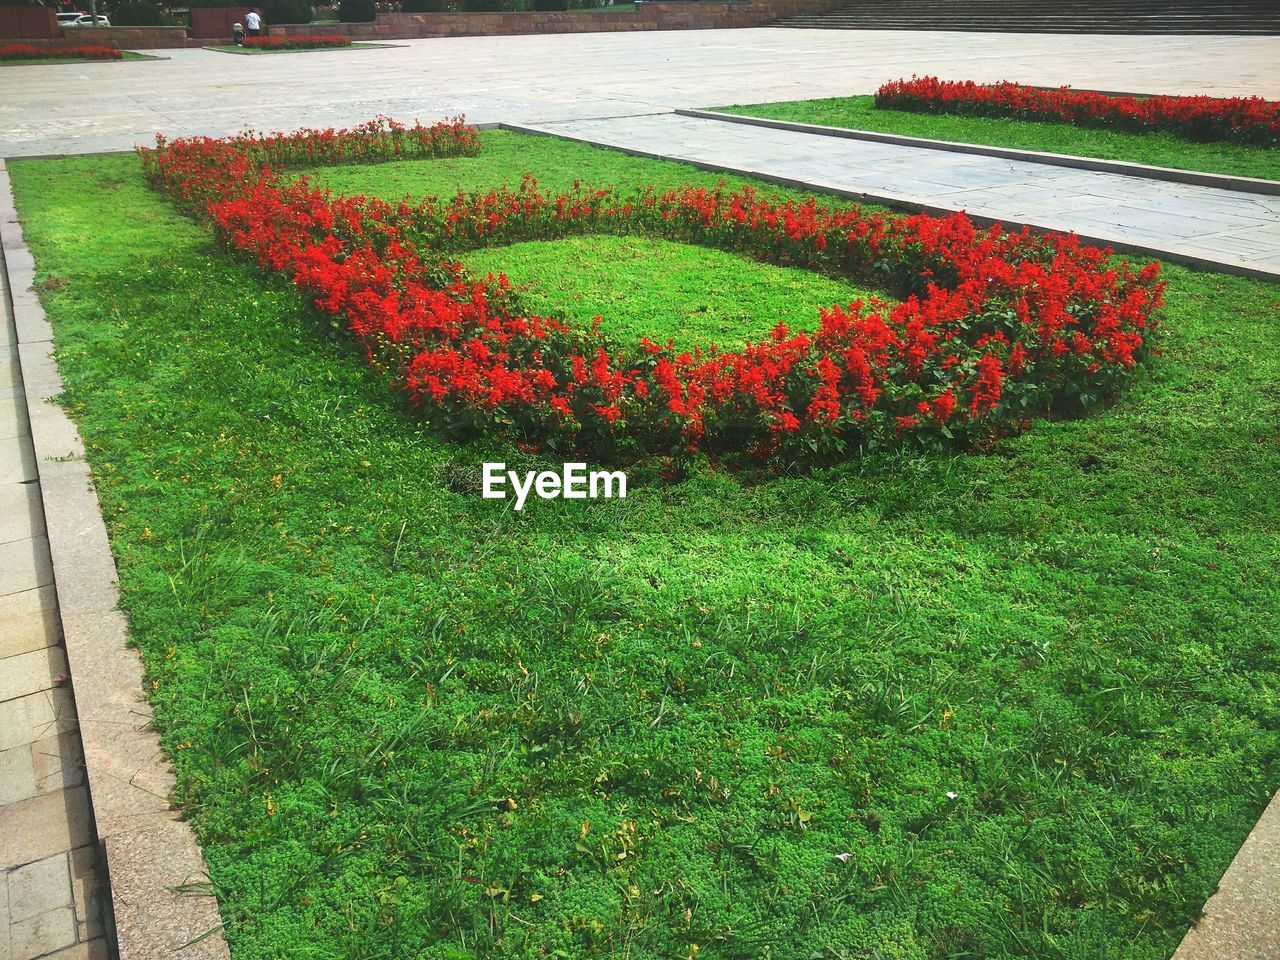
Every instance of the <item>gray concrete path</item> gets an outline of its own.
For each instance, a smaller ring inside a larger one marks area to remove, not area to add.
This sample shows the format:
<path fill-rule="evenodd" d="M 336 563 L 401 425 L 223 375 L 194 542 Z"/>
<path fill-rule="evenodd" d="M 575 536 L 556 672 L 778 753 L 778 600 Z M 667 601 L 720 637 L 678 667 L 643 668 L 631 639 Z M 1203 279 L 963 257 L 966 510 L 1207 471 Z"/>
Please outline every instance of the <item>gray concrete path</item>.
<path fill-rule="evenodd" d="M 0 960 L 105 960 L 108 953 L 104 932 L 106 893 L 92 818 L 76 708 L 62 638 L 45 520 L 8 291 L 0 268 Z"/>
<path fill-rule="evenodd" d="M 1090 240 L 1187 262 L 1280 278 L 1280 196 L 1267 196 L 1058 166 L 767 128 L 667 113 L 640 117 L 565 120 L 525 126 L 530 129 L 603 145 L 797 183 L 809 187 L 895 202 L 910 207 L 962 210 L 981 217 L 1049 229 L 1076 232 Z"/>
<path fill-rule="evenodd" d="M 1280 37 L 1107 36 L 878 31 L 775 30 L 761 29 L 397 40 L 395 48 L 247 57 L 194 49 L 156 52 L 171 59 L 161 61 L 7 67 L 0 71 L 0 156 L 121 150 L 152 141 L 155 133 L 219 135 L 249 126 L 280 129 L 352 124 L 382 113 L 405 120 L 465 113 L 473 122 L 538 121 L 648 113 L 673 109 L 868 93 L 887 80 L 916 73 L 982 81 L 1008 79 L 1029 83 L 1154 93 L 1254 94 L 1280 99 Z"/>

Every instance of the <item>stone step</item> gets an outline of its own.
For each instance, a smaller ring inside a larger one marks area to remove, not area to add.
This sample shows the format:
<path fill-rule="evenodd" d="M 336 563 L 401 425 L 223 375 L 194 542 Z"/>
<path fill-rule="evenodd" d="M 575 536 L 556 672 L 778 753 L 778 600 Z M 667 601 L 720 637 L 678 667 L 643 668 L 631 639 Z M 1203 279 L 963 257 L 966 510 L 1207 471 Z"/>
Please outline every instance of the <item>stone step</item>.
<path fill-rule="evenodd" d="M 1271 0 L 1238 0 L 1209 7 L 1191 0 L 1170 3 L 1159 0 L 1134 0 L 1121 9 L 1103 0 L 1064 0 L 1053 5 L 1042 0 L 902 0 L 891 5 L 873 0 L 844 3 L 824 13 L 791 15 L 775 21 L 772 26 L 835 29 L 1144 34 L 1217 34 L 1280 35 L 1280 6 Z"/>

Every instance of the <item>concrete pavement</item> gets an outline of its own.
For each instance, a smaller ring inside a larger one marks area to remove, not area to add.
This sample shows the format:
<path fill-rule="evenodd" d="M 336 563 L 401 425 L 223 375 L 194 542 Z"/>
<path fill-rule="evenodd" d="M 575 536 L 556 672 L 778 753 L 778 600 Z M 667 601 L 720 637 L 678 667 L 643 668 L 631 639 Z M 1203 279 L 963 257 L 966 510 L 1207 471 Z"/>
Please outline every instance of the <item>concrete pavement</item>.
<path fill-rule="evenodd" d="M 916 73 L 982 81 L 1009 79 L 1029 83 L 1154 93 L 1255 94 L 1280 99 L 1280 37 L 1080 36 L 930 32 L 784 30 L 760 29 L 463 38 L 399 41 L 393 49 L 335 51 L 243 58 L 199 49 L 158 51 L 170 60 L 10 67 L 0 70 L 0 156 L 113 151 L 151 142 L 157 130 L 171 136 L 227 133 L 251 126 L 262 129 L 349 125 L 382 113 L 407 121 L 464 113 L 474 122 L 531 122 L 647 114 L 673 109 L 868 93 L 886 80 Z"/>

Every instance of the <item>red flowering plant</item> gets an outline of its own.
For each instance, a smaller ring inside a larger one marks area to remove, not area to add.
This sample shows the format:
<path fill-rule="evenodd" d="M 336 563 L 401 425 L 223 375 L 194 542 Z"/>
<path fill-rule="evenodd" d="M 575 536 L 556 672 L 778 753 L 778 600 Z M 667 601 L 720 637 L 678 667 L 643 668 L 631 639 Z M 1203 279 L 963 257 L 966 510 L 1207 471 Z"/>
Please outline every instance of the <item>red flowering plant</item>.
<path fill-rule="evenodd" d="M 1263 146 L 1280 145 L 1280 103 L 1257 97 L 1216 98 L 1205 96 L 1121 96 L 1063 88 L 1049 90 L 1008 82 L 980 85 L 970 81 L 944 81 L 934 77 L 913 77 L 909 80 L 901 79 L 883 84 L 875 94 L 875 106 L 880 109 L 1058 122 L 1082 126 L 1109 127 L 1133 132 L 1164 131 L 1198 142 L 1227 140 Z"/>
<path fill-rule="evenodd" d="M 978 229 L 965 215 L 898 217 L 808 202 L 776 201 L 751 189 L 697 188 L 629 193 L 580 185 L 563 194 L 545 194 L 530 177 L 517 188 L 393 203 L 370 198 L 337 196 L 277 172 L 285 166 L 473 153 L 480 147 L 476 132 L 459 121 L 407 129 L 380 120 L 353 130 L 163 141 L 141 154 L 148 177 L 186 208 L 210 220 L 223 240 L 268 270 L 284 272 L 320 313 L 340 320 L 376 366 L 435 424 L 454 434 L 501 428 L 523 441 L 560 449 L 589 450 L 599 457 L 681 456 L 695 450 L 789 459 L 831 457 L 900 442 L 980 444 L 1025 428 L 1033 417 L 1078 412 L 1114 395 L 1148 351 L 1163 293 L 1156 264 L 1136 271 L 1070 236 Z M 873 282 L 902 298 L 897 304 L 876 299 L 822 309 L 812 333 L 778 327 L 739 350 L 677 350 L 672 343 L 621 344 L 602 323 L 586 330 L 524 311 L 505 277 L 472 278 L 456 261 L 458 253 L 481 246 L 578 233 L 643 233 Z"/>
<path fill-rule="evenodd" d="M 0 61 L 39 59 L 75 59 L 98 60 L 122 60 L 122 54 L 119 49 L 98 45 L 85 45 L 73 47 L 53 48 L 38 48 L 30 44 L 16 43 L 0 47 Z"/>
<path fill-rule="evenodd" d="M 273 50 L 290 50 L 327 49 L 349 47 L 353 44 L 348 37 L 334 35 L 316 36 L 308 35 L 306 36 L 261 36 L 245 38 L 243 46 L 250 49 Z"/>

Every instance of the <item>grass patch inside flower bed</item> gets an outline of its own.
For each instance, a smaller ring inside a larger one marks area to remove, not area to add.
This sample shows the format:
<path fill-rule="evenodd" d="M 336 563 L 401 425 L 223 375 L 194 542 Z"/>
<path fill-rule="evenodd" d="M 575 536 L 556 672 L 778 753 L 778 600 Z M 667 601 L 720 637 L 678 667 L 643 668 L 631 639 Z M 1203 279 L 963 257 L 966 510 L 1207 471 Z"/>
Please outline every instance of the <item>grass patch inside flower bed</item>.
<path fill-rule="evenodd" d="M 1081 419 L 1045 422 L 983 456 L 886 452 L 799 474 L 698 470 L 676 482 L 634 473 L 628 500 L 538 502 L 521 514 L 478 495 L 480 462 L 547 466 L 502 439 L 449 442 L 413 423 L 345 340 L 309 316 L 293 287 L 231 257 L 143 182 L 134 157 L 13 161 L 11 172 L 57 342 L 68 407 L 84 433 L 158 719 L 179 775 L 181 802 L 204 844 L 235 960 L 279 957 L 692 956 L 798 958 L 872 955 L 917 960 L 956 956 L 1168 958 L 1280 779 L 1274 622 L 1279 610 L 1274 410 L 1280 399 L 1280 296 L 1273 285 L 1164 266 L 1169 287 L 1160 358 L 1112 407 Z M 322 170 L 331 186 L 392 197 L 517 183 L 526 170 L 560 190 L 575 176 L 613 184 L 714 183 L 700 171 L 543 138 L 486 133 L 481 156 Z M 616 284 L 651 290 L 652 272 L 618 258 Z"/>
<path fill-rule="evenodd" d="M 534 241 L 472 251 L 461 260 L 479 274 L 504 273 L 522 290 L 521 300 L 529 309 L 543 315 L 562 315 L 578 328 L 589 328 L 595 316 L 607 317 L 608 329 L 624 341 L 634 342 L 644 335 L 662 341 L 673 338 L 682 349 L 713 344 L 732 349 L 762 337 L 761 321 L 763 317 L 798 330 L 811 330 L 817 322 L 816 304 L 846 303 L 875 293 L 848 282 L 797 269 L 766 265 L 734 254 L 659 239 L 640 237 L 587 236 L 551 241 Z"/>
<path fill-rule="evenodd" d="M 722 107 L 724 112 L 798 122 L 1053 153 L 1265 179 L 1280 179 L 1280 149 L 1225 142 L 1195 143 L 1169 133 L 1130 133 L 1121 131 L 1075 127 L 1060 123 L 926 114 L 875 108 L 872 95 Z"/>

